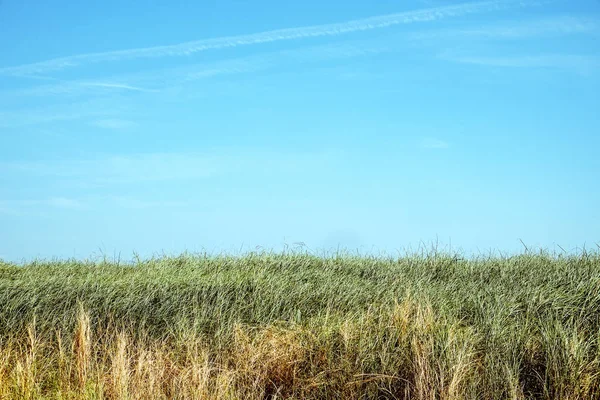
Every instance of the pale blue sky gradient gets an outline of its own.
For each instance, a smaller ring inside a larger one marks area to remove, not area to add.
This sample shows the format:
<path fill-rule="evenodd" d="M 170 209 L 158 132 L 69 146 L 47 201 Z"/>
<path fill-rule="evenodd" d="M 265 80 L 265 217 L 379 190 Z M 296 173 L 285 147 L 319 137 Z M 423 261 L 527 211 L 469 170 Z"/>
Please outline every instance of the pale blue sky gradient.
<path fill-rule="evenodd" d="M 163 252 L 252 250 L 258 245 L 271 250 L 301 241 L 314 251 L 338 247 L 388 253 L 436 240 L 469 253 L 493 249 L 511 252 L 521 248 L 520 238 L 531 247 L 575 249 L 600 243 L 600 2 L 596 0 L 495 0 L 464 3 L 438 0 L 378 1 L 297 1 L 252 0 L 127 2 L 112 0 L 100 2 L 1 0 L 0 11 L 0 258 L 16 261 L 38 257 L 87 257 L 97 253 L 147 256 Z"/>

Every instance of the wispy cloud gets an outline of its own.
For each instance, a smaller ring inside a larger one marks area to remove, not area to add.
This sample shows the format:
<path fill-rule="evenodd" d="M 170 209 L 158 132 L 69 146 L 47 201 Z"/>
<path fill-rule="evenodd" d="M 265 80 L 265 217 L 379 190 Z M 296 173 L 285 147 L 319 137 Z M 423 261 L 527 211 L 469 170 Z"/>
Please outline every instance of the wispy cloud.
<path fill-rule="evenodd" d="M 53 197 L 41 203 L 44 203 L 53 207 L 67 209 L 80 209 L 84 208 L 83 204 L 78 200 L 70 198 L 62 197 Z"/>
<path fill-rule="evenodd" d="M 137 198 L 128 196 L 105 196 L 97 200 L 99 200 L 105 203 L 107 202 L 117 207 L 122 208 L 135 210 L 139 210 L 153 208 L 181 208 L 190 206 L 190 202 L 180 201 L 151 200 Z"/>
<path fill-rule="evenodd" d="M 356 41 L 304 47 L 304 48 L 268 52 L 260 54 L 205 63 L 200 63 L 169 68 L 141 71 L 133 74 L 113 76 L 106 79 L 113 82 L 130 82 L 126 84 L 104 83 L 95 83 L 75 81 L 64 81 L 1 93 L 0 98 L 13 98 L 17 96 L 43 96 L 62 95 L 71 96 L 111 94 L 131 91 L 138 92 L 154 93 L 182 85 L 186 85 L 190 82 L 222 76 L 262 71 L 289 64 L 296 66 L 300 64 L 365 56 L 388 52 L 398 48 L 400 44 L 399 40 L 392 46 L 371 41 Z"/>
<path fill-rule="evenodd" d="M 110 130 L 127 130 L 136 127 L 138 124 L 134 121 L 122 119 L 100 119 L 92 122 L 91 125 Z"/>
<path fill-rule="evenodd" d="M 91 117 L 105 116 L 105 112 L 101 111 L 88 110 L 86 111 L 73 109 L 58 113 L 47 112 L 42 110 L 28 110 L 20 111 L 0 112 L 0 129 L 5 128 L 11 128 L 23 126 L 48 123 L 62 121 L 71 121 Z"/>
<path fill-rule="evenodd" d="M 0 175 L 18 177 L 24 181 L 33 178 L 41 178 L 45 181 L 66 182 L 81 187 L 94 187 L 114 185 L 191 181 L 201 180 L 229 174 L 246 174 L 267 175 L 272 173 L 299 172 L 306 168 L 314 168 L 335 162 L 339 158 L 337 153 L 325 150 L 313 153 L 280 152 L 255 149 L 242 149 L 238 150 L 216 150 L 204 153 L 154 153 L 123 155 L 110 155 L 93 159 L 73 160 L 38 161 L 0 163 Z"/>
<path fill-rule="evenodd" d="M 298 39 L 340 35 L 354 32 L 385 28 L 395 25 L 431 21 L 470 14 L 494 11 L 501 8 L 518 7 L 533 3 L 520 0 L 489 0 L 441 7 L 437 7 L 380 16 L 348 21 L 340 23 L 274 30 L 254 34 L 207 39 L 187 42 L 174 45 L 131 49 L 98 53 L 82 54 L 15 66 L 0 68 L 0 75 L 24 76 L 40 74 L 97 63 L 146 58 L 152 58 L 172 56 L 185 56 L 212 49 L 218 49 Z"/>
<path fill-rule="evenodd" d="M 27 96 L 31 95 L 35 96 L 52 95 L 66 95 L 95 94 L 100 95 L 110 93 L 121 92 L 125 93 L 130 92 L 141 92 L 145 93 L 158 91 L 154 89 L 144 88 L 124 83 L 117 82 L 91 81 L 75 81 L 53 80 L 54 83 L 35 86 L 33 87 L 15 90 L 2 94 L 8 96 Z"/>
<path fill-rule="evenodd" d="M 113 96 L 113 99 L 98 99 L 59 104 L 23 109 L 0 111 L 0 129 L 18 127 L 64 121 L 72 121 L 91 118 L 109 118 L 128 109 L 128 103 L 124 102 L 119 96 Z M 114 107 L 118 100 L 119 107 Z"/>
<path fill-rule="evenodd" d="M 116 89 L 123 89 L 131 91 L 142 91 L 140 92 L 156 91 L 154 90 L 146 89 L 137 87 L 130 85 L 118 83 L 100 82 L 83 82 L 79 83 L 81 86 L 97 87 Z"/>
<path fill-rule="evenodd" d="M 420 143 L 420 146 L 427 149 L 445 149 L 449 147 L 449 143 L 443 140 L 442 140 L 435 138 L 423 138 Z"/>
<path fill-rule="evenodd" d="M 455 55 L 447 52 L 440 55 L 440 58 L 453 62 L 491 67 L 524 68 L 549 68 L 572 69 L 584 72 L 600 68 L 600 57 L 591 55 L 559 54 L 529 55 L 497 56 L 481 56 L 475 55 L 471 56 L 459 55 Z"/>
<path fill-rule="evenodd" d="M 21 215 L 15 208 L 10 206 L 7 201 L 0 201 L 0 215 L 19 216 Z"/>
<path fill-rule="evenodd" d="M 491 24 L 481 27 L 458 28 L 447 30 L 436 30 L 411 34 L 412 39 L 435 39 L 437 44 L 442 39 L 463 38 L 502 39 L 506 40 L 545 37 L 553 37 L 585 34 L 590 35 L 600 34 L 600 19 L 584 16 L 563 16 L 544 17 L 528 20 L 505 22 Z M 446 50 L 438 54 L 438 58 L 452 62 L 490 67 L 525 68 L 549 68 L 572 69 L 583 73 L 600 68 L 600 57 L 596 55 L 560 53 L 544 54 L 513 54 L 503 55 L 467 54 L 463 51 Z"/>
<path fill-rule="evenodd" d="M 447 39 L 468 37 L 472 39 L 476 37 L 494 39 L 519 39 L 541 37 L 546 37 L 596 33 L 600 33 L 600 19 L 583 16 L 563 16 L 543 17 L 529 20 L 513 21 L 488 24 L 482 26 L 437 30 L 431 30 L 412 33 L 407 36 L 414 40 L 439 39 Z"/>
<path fill-rule="evenodd" d="M 8 200 L 4 200 L 0 201 L 0 214 L 15 216 L 34 215 L 40 215 L 46 211 L 58 209 L 68 211 L 92 211 L 97 209 L 109 207 L 133 210 L 140 210 L 154 208 L 182 208 L 190 205 L 192 203 L 181 201 L 155 200 L 144 199 L 128 196 L 102 195 L 96 195 L 77 198 L 61 197 L 53 197 L 42 199 Z"/>
<path fill-rule="evenodd" d="M 210 177 L 217 172 L 218 164 L 214 157 L 196 154 L 164 153 L 154 153 L 122 156 L 110 156 L 102 158 L 82 160 L 72 160 L 49 162 L 40 161 L 36 162 L 8 163 L 0 166 L 0 171 L 4 171 L 9 174 L 23 174 L 51 179 L 68 180 L 93 185 L 125 184 L 132 183 L 198 179 Z"/>
<path fill-rule="evenodd" d="M 84 202 L 79 199 L 57 196 L 59 197 L 51 197 L 43 199 L 39 199 L 33 200 L 29 199 L 23 200 L 0 200 L 0 213 L 15 216 L 22 216 L 31 214 L 33 210 L 45 209 L 49 208 L 56 209 L 60 209 L 73 211 L 82 210 L 89 208 Z"/>

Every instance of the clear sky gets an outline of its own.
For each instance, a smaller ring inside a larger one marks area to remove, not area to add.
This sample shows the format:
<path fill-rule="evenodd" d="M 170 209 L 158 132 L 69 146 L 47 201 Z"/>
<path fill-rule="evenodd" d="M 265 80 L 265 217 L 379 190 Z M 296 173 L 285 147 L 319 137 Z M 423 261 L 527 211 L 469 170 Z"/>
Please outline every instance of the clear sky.
<path fill-rule="evenodd" d="M 572 249 L 600 243 L 600 0 L 498 0 L 461 3 L 447 0 L 366 1 L 268 0 L 146 1 L 0 0 L 0 258 L 19 261 L 40 257 L 89 257 L 100 253 L 130 258 L 134 251 L 144 256 L 162 253 L 253 250 L 257 245 L 271 250 L 301 242 L 314 251 L 338 247 L 389 253 L 437 240 L 443 245 L 469 252 L 495 250 L 514 251 L 523 246 Z"/>

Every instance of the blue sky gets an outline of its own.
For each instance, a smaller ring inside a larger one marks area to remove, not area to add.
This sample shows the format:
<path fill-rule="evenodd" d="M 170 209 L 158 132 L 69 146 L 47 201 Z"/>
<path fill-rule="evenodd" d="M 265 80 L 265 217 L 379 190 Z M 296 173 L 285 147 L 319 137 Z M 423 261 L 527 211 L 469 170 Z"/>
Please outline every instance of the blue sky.
<path fill-rule="evenodd" d="M 120 254 L 126 259 L 135 251 L 144 256 L 165 252 L 253 250 L 257 245 L 271 250 L 301 242 L 314 251 L 338 247 L 388 253 L 434 241 L 467 252 L 517 250 L 523 245 L 571 249 L 600 242 L 600 54 L 600 2 L 596 0 L 495 0 L 463 3 L 443 0 L 290 2 L 255 0 L 125 2 L 113 0 L 98 2 L 1 0 L 0 11 L 0 258 L 11 260 Z"/>

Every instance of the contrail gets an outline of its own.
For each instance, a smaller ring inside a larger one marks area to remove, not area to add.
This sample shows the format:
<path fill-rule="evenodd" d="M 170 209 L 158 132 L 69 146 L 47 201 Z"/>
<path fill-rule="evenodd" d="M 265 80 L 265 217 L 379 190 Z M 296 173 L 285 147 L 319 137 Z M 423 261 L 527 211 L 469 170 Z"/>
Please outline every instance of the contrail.
<path fill-rule="evenodd" d="M 92 90 L 116 90 L 138 92 L 157 92 L 153 89 L 148 89 L 123 83 L 103 82 L 77 81 L 65 81 L 56 79 L 54 80 L 60 83 L 55 84 L 38 86 L 14 91 L 4 92 L 0 92 L 0 98 L 4 95 L 10 96 L 45 95 L 50 95 L 63 94 L 70 95 Z"/>
<path fill-rule="evenodd" d="M 509 7 L 519 7 L 525 4 L 523 0 L 489 0 L 487 1 L 475 2 L 410 11 L 349 21 L 340 23 L 274 30 L 259 33 L 199 40 L 172 45 L 130 49 L 124 50 L 76 55 L 16 66 L 0 68 L 0 75 L 23 76 L 73 68 L 87 64 L 144 58 L 153 58 L 169 56 L 184 56 L 212 49 L 219 49 L 288 40 L 329 36 L 334 36 L 356 32 L 384 28 L 396 25 L 431 21 L 470 14 L 487 12 Z"/>
<path fill-rule="evenodd" d="M 130 85 L 117 83 L 94 82 L 84 82 L 79 84 L 82 86 L 97 87 L 106 88 L 125 89 L 125 90 L 145 92 L 150 91 L 154 91 L 152 90 L 146 89 Z"/>

